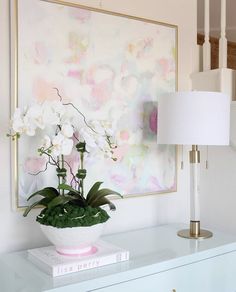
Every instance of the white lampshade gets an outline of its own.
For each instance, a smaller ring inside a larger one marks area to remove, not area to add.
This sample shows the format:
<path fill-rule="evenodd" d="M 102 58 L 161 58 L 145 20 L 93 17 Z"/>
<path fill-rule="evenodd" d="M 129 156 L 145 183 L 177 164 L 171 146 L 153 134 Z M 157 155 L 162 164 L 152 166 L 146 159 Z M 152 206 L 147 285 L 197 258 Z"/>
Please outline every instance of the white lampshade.
<path fill-rule="evenodd" d="M 157 140 L 158 144 L 171 144 L 194 145 L 229 145 L 230 113 L 230 97 L 222 93 L 216 92 L 190 91 L 192 92 L 178 92 L 166 94 L 160 97 L 158 103 L 158 129 Z"/>

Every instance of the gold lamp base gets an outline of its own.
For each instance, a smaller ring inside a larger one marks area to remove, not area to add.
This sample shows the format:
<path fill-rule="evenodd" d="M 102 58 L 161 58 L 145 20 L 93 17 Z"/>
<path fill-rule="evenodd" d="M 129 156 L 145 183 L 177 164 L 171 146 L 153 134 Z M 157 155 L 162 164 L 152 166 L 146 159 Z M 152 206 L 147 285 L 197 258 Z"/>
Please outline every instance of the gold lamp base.
<path fill-rule="evenodd" d="M 177 235 L 184 238 L 193 239 L 204 239 L 209 238 L 213 236 L 213 233 L 207 230 L 200 229 L 200 221 L 190 221 L 190 229 L 185 229 L 178 231 Z"/>

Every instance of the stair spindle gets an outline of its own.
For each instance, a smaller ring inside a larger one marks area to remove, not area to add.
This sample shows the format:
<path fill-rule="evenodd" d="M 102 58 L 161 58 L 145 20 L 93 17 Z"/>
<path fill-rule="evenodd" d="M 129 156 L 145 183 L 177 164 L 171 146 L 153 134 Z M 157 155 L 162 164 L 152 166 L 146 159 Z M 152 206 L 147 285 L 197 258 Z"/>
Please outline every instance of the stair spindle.
<path fill-rule="evenodd" d="M 210 20 L 209 13 L 209 0 L 205 0 L 204 5 L 204 33 L 205 37 L 203 45 L 203 71 L 206 71 L 211 69 L 211 47 L 209 39 L 209 24 Z"/>
<path fill-rule="evenodd" d="M 227 48 L 226 29 L 226 0 L 221 0 L 221 34 L 219 42 L 219 68 L 227 68 Z"/>

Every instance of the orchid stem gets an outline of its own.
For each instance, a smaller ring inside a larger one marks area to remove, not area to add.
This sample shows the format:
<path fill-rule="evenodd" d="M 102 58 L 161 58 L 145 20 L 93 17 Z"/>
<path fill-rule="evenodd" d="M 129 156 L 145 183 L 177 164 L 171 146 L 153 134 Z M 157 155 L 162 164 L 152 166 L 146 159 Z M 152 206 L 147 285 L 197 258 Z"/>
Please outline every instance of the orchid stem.
<path fill-rule="evenodd" d="M 80 168 L 83 169 L 84 167 L 84 153 L 82 152 L 80 152 L 80 159 L 81 163 Z M 81 186 L 81 189 L 82 197 L 84 197 L 84 184 L 83 180 L 85 179 L 82 178 L 80 182 Z"/>
<path fill-rule="evenodd" d="M 62 184 L 64 184 L 66 181 L 66 171 L 64 165 L 64 155 L 61 155 L 61 161 L 58 156 L 58 160 L 58 175 L 57 173 L 59 185 Z M 60 195 L 64 195 L 65 193 L 64 189 L 60 189 L 60 191 L 59 189 Z"/>

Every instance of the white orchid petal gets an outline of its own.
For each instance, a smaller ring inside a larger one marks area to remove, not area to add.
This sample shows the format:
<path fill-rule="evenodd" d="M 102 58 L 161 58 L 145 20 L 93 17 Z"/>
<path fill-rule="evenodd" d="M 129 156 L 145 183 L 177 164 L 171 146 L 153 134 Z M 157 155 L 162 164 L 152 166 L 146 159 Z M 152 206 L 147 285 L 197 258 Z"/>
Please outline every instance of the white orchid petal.
<path fill-rule="evenodd" d="M 60 116 L 64 115 L 65 111 L 65 107 L 62 102 L 58 101 L 52 101 L 51 105 L 54 110 L 54 112 L 60 115 Z"/>
<path fill-rule="evenodd" d="M 21 113 L 21 109 L 20 108 L 16 108 L 16 109 L 13 116 L 13 120 L 20 118 L 21 118 L 22 114 Z"/>
<path fill-rule="evenodd" d="M 45 148 L 43 149 L 48 149 L 51 145 L 51 140 L 49 136 L 47 135 L 46 134 L 43 138 L 41 147 Z"/>
<path fill-rule="evenodd" d="M 55 156 L 64 155 L 68 155 L 72 152 L 73 144 L 73 140 L 71 139 L 66 138 L 60 131 L 52 140 L 52 146 L 53 144 L 52 150 L 52 154 Z"/>
<path fill-rule="evenodd" d="M 95 143 L 95 138 L 92 133 L 90 129 L 86 128 L 81 128 L 79 132 L 79 135 L 80 139 L 85 141 L 87 146 L 91 148 L 96 148 L 97 146 L 96 141 Z"/>
<path fill-rule="evenodd" d="M 61 132 L 65 137 L 69 138 L 73 136 L 74 130 L 71 124 L 67 123 L 66 123 L 62 125 L 62 129 Z"/>
<path fill-rule="evenodd" d="M 59 132 L 58 134 L 53 137 L 52 142 L 53 146 L 61 145 L 62 141 L 66 138 Z"/>
<path fill-rule="evenodd" d="M 26 135 L 30 136 L 34 136 L 36 132 L 35 129 L 36 128 L 28 127 L 30 128 L 26 128 L 25 131 Z"/>
<path fill-rule="evenodd" d="M 37 104 L 31 106 L 28 110 L 25 116 L 24 117 L 24 122 L 29 124 L 35 127 L 36 128 L 44 129 L 45 128 L 45 124 L 43 118 L 43 113 L 42 106 Z"/>
<path fill-rule="evenodd" d="M 58 115 L 53 109 L 50 105 L 44 103 L 43 106 L 43 115 L 42 115 L 44 123 L 48 125 L 56 125 L 60 123 L 60 120 Z"/>
<path fill-rule="evenodd" d="M 15 132 L 20 133 L 22 133 L 24 128 L 24 124 L 22 119 L 20 118 L 16 118 L 18 119 L 14 119 L 12 123 L 12 128 Z"/>
<path fill-rule="evenodd" d="M 52 152 L 51 153 L 53 157 L 55 157 L 61 155 L 61 151 L 60 148 L 59 148 L 55 146 L 52 147 Z"/>
<path fill-rule="evenodd" d="M 61 154 L 66 155 L 67 155 L 71 154 L 73 146 L 73 140 L 71 139 L 65 138 L 63 141 L 61 149 Z"/>

